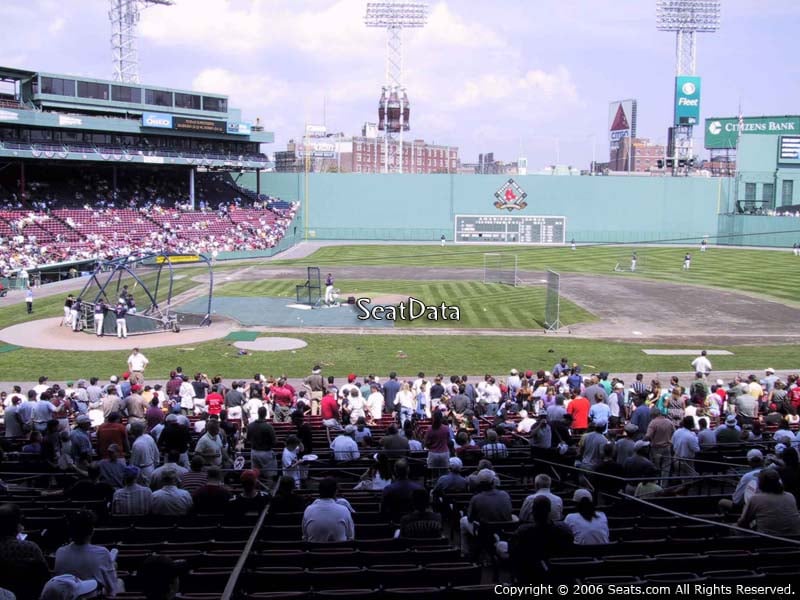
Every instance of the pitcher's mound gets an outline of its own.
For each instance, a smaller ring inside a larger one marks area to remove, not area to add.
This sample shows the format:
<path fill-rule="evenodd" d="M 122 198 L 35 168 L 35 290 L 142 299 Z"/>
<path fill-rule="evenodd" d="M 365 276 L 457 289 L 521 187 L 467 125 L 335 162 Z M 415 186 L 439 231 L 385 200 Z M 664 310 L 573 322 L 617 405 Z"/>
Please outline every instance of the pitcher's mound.
<path fill-rule="evenodd" d="M 294 338 L 278 337 L 260 337 L 253 341 L 239 341 L 234 343 L 234 346 L 241 349 L 252 351 L 280 351 L 300 349 L 307 346 L 306 342 L 302 340 Z"/>

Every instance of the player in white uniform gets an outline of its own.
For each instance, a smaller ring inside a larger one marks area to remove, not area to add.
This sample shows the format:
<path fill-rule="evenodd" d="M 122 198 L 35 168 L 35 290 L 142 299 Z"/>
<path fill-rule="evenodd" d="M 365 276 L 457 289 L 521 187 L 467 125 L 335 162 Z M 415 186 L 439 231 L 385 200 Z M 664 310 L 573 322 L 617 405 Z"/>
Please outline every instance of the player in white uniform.
<path fill-rule="evenodd" d="M 325 298 L 324 300 L 327 305 L 331 305 L 333 303 L 334 289 L 334 278 L 331 273 L 328 273 L 326 279 Z"/>

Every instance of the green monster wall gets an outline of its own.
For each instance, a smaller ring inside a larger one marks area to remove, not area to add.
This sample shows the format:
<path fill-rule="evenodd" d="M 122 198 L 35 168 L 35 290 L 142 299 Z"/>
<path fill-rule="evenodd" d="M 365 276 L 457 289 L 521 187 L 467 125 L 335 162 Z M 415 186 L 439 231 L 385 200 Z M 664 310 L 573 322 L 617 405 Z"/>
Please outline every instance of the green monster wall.
<path fill-rule="evenodd" d="M 261 177 L 261 191 L 286 200 L 302 202 L 303 218 L 308 218 L 308 239 L 369 240 L 438 240 L 442 233 L 452 240 L 454 216 L 458 214 L 510 214 L 493 207 L 494 193 L 509 177 L 504 176 L 452 175 L 308 174 L 308 200 L 305 204 L 306 175 L 302 173 L 263 173 Z M 718 178 L 644 177 L 602 177 L 530 175 L 513 177 L 527 194 L 527 207 L 513 214 L 566 216 L 567 222 L 566 239 L 581 242 L 677 242 L 696 243 L 705 236 L 715 237 L 718 225 L 718 213 L 727 211 L 729 180 Z M 255 189 L 255 174 L 245 174 L 239 183 Z"/>

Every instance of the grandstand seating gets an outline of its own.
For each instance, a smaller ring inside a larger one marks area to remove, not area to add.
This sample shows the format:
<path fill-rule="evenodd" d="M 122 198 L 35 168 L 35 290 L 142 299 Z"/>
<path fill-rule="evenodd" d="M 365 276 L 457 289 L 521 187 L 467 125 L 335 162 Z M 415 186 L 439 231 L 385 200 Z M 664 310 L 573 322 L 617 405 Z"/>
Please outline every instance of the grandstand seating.
<path fill-rule="evenodd" d="M 181 253 L 268 249 L 278 244 L 294 215 L 297 206 L 266 196 L 260 196 L 237 185 L 228 173 L 200 173 L 197 178 L 197 203 L 201 210 L 191 211 L 185 204 L 185 182 L 171 170 L 158 178 L 134 172 L 118 178 L 116 195 L 112 194 L 110 181 L 98 172 L 76 174 L 57 170 L 54 174 L 40 180 L 30 180 L 30 194 L 21 201 L 10 202 L 12 183 L 0 188 L 0 236 L 8 243 L 0 252 L 0 271 L 10 271 L 48 264 L 101 257 L 106 258 L 137 251 L 167 251 Z M 4 196 L 6 208 L 2 208 Z"/>
<path fill-rule="evenodd" d="M 239 598 L 314 598 L 350 596 L 360 598 L 490 598 L 495 572 L 461 557 L 450 537 L 472 495 L 468 493 L 446 495 L 446 536 L 440 539 L 412 540 L 393 537 L 396 525 L 380 512 L 380 494 L 352 489 L 367 462 L 333 467 L 328 437 L 318 417 L 309 417 L 314 450 L 323 466 L 311 468 L 312 478 L 335 472 L 344 496 L 353 505 L 356 539 L 347 543 L 317 544 L 301 542 L 301 513 L 269 515 L 259 530 L 255 530 L 258 514 L 197 515 L 186 517 L 108 517 L 102 502 L 71 500 L 58 494 L 41 495 L 45 488 L 66 489 L 70 475 L 37 472 L 18 452 L 24 440 L 6 437 L 3 480 L 24 476 L 27 485 L 12 490 L 7 498 L 22 507 L 29 539 L 38 542 L 52 563 L 54 550 L 65 541 L 64 516 L 75 510 L 89 508 L 102 517 L 92 542 L 118 550 L 117 569 L 127 588 L 118 598 L 133 600 L 143 599 L 136 574 L 146 556 L 155 551 L 186 562 L 189 575 L 181 579 L 181 599 L 219 598 L 252 535 L 255 542 L 237 579 Z M 678 516 L 626 500 L 605 498 L 602 509 L 608 517 L 611 544 L 600 546 L 575 546 L 567 553 L 549 559 L 550 580 L 569 583 L 657 585 L 667 583 L 707 583 L 776 584 L 795 580 L 800 547 L 730 531 L 722 526 L 732 518 L 715 513 L 720 493 L 694 493 L 686 496 L 654 498 L 651 503 L 688 516 Z M 534 472 L 548 471 L 560 482 L 556 493 L 563 498 L 565 514 L 574 510 L 571 493 L 578 482 L 573 467 L 535 458 L 528 446 L 513 445 L 520 440 L 509 436 L 510 457 L 493 465 L 517 513 L 531 490 L 527 477 Z M 385 417 L 372 427 L 372 445 L 378 448 L 392 417 Z M 275 423 L 278 452 L 295 426 L 287 423 Z M 728 476 L 710 475 L 729 494 L 735 481 Z M 424 468 L 424 454 L 408 458 L 422 465 L 422 480 L 431 485 L 430 473 Z M 519 523 L 505 523 L 494 529 L 503 537 L 510 535 Z M 483 418 L 475 435 L 479 442 L 492 421 Z M 227 483 L 232 490 L 238 490 L 236 472 L 228 471 Z M 315 497 L 312 491 L 303 491 L 309 502 Z M 689 516 L 699 516 L 704 522 L 690 521 Z M 246 443 L 241 454 L 250 459 Z M 367 446 L 362 455 L 373 451 Z"/>

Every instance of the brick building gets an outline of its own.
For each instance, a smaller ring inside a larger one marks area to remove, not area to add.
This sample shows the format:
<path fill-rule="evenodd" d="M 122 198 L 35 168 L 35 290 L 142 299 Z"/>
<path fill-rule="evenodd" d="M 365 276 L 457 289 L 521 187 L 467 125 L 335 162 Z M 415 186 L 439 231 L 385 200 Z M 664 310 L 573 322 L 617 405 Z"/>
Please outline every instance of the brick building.
<path fill-rule="evenodd" d="M 666 152 L 664 145 L 652 144 L 647 138 L 621 138 L 619 142 L 618 148 L 612 151 L 609 163 L 609 170 L 614 171 L 649 172 L 657 168 L 657 161 L 664 159 Z"/>
<path fill-rule="evenodd" d="M 403 173 L 454 173 L 459 170 L 458 147 L 429 144 L 422 140 L 408 140 L 403 143 Z M 380 173 L 384 172 L 385 158 L 383 138 L 359 136 L 352 139 L 352 165 L 351 172 L 358 173 Z M 390 171 L 396 171 L 399 160 L 399 142 L 390 140 L 389 149 L 389 157 Z"/>

